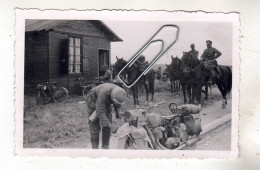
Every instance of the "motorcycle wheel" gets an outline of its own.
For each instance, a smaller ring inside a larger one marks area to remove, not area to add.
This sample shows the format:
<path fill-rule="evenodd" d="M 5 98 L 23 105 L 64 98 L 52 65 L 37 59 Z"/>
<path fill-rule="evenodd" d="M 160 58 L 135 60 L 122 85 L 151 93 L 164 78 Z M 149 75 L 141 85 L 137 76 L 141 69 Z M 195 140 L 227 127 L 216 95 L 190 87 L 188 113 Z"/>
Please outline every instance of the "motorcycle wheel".
<path fill-rule="evenodd" d="M 44 96 L 41 91 L 38 91 L 37 95 L 36 96 L 36 105 L 41 105 L 45 104 L 45 101 Z"/>
<path fill-rule="evenodd" d="M 86 88 L 85 86 L 82 92 L 83 98 L 85 98 L 90 90 L 95 87 L 94 86 L 93 84 L 89 84 L 91 85 L 87 85 Z"/>
<path fill-rule="evenodd" d="M 53 98 L 55 102 L 62 103 L 66 102 L 66 101 L 68 98 L 68 90 L 66 88 L 62 87 L 58 88 L 56 88 L 54 94 L 54 98 Z"/>

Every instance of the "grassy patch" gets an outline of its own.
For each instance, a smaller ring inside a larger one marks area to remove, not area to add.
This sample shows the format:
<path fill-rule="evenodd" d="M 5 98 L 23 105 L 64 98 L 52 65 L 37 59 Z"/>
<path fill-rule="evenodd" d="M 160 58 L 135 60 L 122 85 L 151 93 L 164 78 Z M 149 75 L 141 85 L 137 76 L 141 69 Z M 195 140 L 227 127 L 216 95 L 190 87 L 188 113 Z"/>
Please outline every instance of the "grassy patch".
<path fill-rule="evenodd" d="M 36 105 L 35 97 L 31 97 L 25 96 L 24 111 L 24 148 L 69 148 L 73 147 L 80 148 L 85 148 L 90 145 L 90 139 L 89 128 L 87 124 L 87 116 L 79 103 L 79 101 L 83 100 L 81 96 L 70 96 L 67 102 L 62 104 L 58 103 L 50 103 L 46 105 Z M 154 103 L 164 101 L 166 102 L 151 111 L 165 115 L 171 114 L 168 107 L 169 103 L 174 102 L 181 106 L 183 99 L 180 91 L 180 95 L 176 95 L 176 93 L 171 94 L 169 90 L 170 86 L 169 82 L 156 81 L 155 88 Z M 218 89 L 214 87 L 209 97 L 209 102 L 203 105 L 207 107 L 217 101 L 222 100 L 221 94 Z M 123 105 L 123 110 L 132 109 L 136 108 L 133 103 L 133 97 L 128 97 L 125 105 Z M 145 103 L 145 93 L 139 94 L 139 99 L 141 107 L 147 108 L 151 106 L 153 103 Z M 113 123 L 117 125 L 121 123 L 113 114 Z"/>

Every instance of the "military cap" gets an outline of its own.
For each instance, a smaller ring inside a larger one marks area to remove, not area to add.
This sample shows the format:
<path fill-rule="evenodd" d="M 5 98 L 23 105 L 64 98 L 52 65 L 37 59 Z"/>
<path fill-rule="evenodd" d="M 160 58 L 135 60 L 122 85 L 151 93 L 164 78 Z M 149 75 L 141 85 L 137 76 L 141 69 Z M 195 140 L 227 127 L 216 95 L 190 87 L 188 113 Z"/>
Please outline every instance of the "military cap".
<path fill-rule="evenodd" d="M 208 40 L 205 42 L 208 44 L 212 44 L 212 41 Z"/>

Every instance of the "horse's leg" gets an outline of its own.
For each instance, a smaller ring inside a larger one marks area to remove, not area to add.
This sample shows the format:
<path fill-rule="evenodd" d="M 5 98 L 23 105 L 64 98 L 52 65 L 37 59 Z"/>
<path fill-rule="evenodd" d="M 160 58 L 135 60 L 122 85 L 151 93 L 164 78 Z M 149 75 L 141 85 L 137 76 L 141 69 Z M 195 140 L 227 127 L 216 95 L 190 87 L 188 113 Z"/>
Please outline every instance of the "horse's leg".
<path fill-rule="evenodd" d="M 208 99 L 208 87 L 209 86 L 205 85 L 205 101 L 209 100 Z"/>
<path fill-rule="evenodd" d="M 197 98 L 198 105 L 199 104 L 201 104 L 201 95 L 202 89 L 202 85 L 197 85 L 196 92 L 197 96 L 196 94 Z"/>
<path fill-rule="evenodd" d="M 136 89 L 136 95 L 135 93 L 136 97 L 136 104 L 139 105 L 138 95 L 139 89 L 137 88 L 139 88 L 137 84 Z"/>
<path fill-rule="evenodd" d="M 179 92 L 181 88 L 181 86 L 180 81 L 178 79 L 178 93 L 177 93 L 179 96 Z"/>
<path fill-rule="evenodd" d="M 191 91 L 192 95 L 191 93 L 192 98 L 191 101 L 188 102 L 194 104 L 195 99 L 197 95 L 197 85 L 195 84 L 194 83 L 191 87 L 192 93 Z"/>
<path fill-rule="evenodd" d="M 154 93 L 154 82 L 149 82 L 149 90 L 151 94 L 152 98 L 151 96 L 151 100 L 153 103 L 154 97 L 153 99 Z"/>
<path fill-rule="evenodd" d="M 173 93 L 173 85 L 172 82 L 173 84 L 173 79 L 171 78 L 170 77 L 171 89 L 171 93 Z"/>
<path fill-rule="evenodd" d="M 146 94 L 146 101 L 149 102 L 149 89 L 147 84 L 145 80 L 144 82 L 144 86 Z"/>
<path fill-rule="evenodd" d="M 179 84 L 178 80 L 177 79 L 176 82 L 177 95 L 179 95 L 179 89 L 180 91 Z"/>
<path fill-rule="evenodd" d="M 174 88 L 173 86 L 173 92 L 176 92 L 176 84 L 174 83 L 176 83 L 174 79 L 173 80 L 173 84 Z"/>
<path fill-rule="evenodd" d="M 217 83 L 217 85 L 221 93 L 224 100 L 224 103 L 222 103 L 222 108 L 225 108 L 226 103 L 227 103 L 225 89 L 223 87 L 222 83 Z"/>
<path fill-rule="evenodd" d="M 187 91 L 189 98 L 189 103 L 192 103 L 192 97 L 193 91 L 192 86 L 193 85 L 189 84 L 187 86 Z"/>
<path fill-rule="evenodd" d="M 185 85 L 186 87 L 185 83 L 181 83 L 181 84 L 183 91 L 184 102 L 186 105 L 187 102 L 186 93 L 186 89 Z"/>
<path fill-rule="evenodd" d="M 132 86 L 131 89 L 133 94 L 134 104 L 135 106 L 136 104 L 136 99 L 135 90 L 135 86 Z"/>
<path fill-rule="evenodd" d="M 227 84 L 225 83 L 223 83 L 223 88 L 224 94 L 223 98 L 224 96 L 225 103 L 227 106 L 227 100 L 226 95 L 227 97 L 227 90 L 228 92 L 227 88 Z"/>

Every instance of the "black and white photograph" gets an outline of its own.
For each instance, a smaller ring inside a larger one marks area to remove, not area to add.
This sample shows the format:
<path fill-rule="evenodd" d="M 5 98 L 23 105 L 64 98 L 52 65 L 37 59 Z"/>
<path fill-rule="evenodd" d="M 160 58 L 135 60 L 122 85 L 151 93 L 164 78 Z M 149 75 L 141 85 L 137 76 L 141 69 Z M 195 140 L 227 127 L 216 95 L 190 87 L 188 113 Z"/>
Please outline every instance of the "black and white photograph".
<path fill-rule="evenodd" d="M 206 19 L 185 19 L 140 19 L 115 19 L 111 17 L 83 18 L 24 18 L 24 28 L 19 32 L 23 38 L 23 65 L 18 66 L 23 69 L 22 95 L 23 101 L 19 113 L 21 121 L 15 136 L 21 136 L 17 140 L 21 145 L 21 150 L 31 150 L 36 149 L 52 151 L 56 149 L 63 150 L 63 154 L 67 150 L 103 150 L 108 156 L 110 150 L 123 152 L 127 150 L 135 151 L 142 150 L 154 153 L 159 150 L 181 154 L 194 153 L 200 154 L 210 151 L 237 153 L 237 119 L 238 81 L 237 61 L 239 57 L 237 51 L 238 47 L 237 20 L 224 19 L 229 16 L 223 15 L 224 21 L 211 19 L 211 15 Z M 196 14 L 189 14 L 191 18 Z M 206 18 L 208 14 L 202 14 Z"/>

